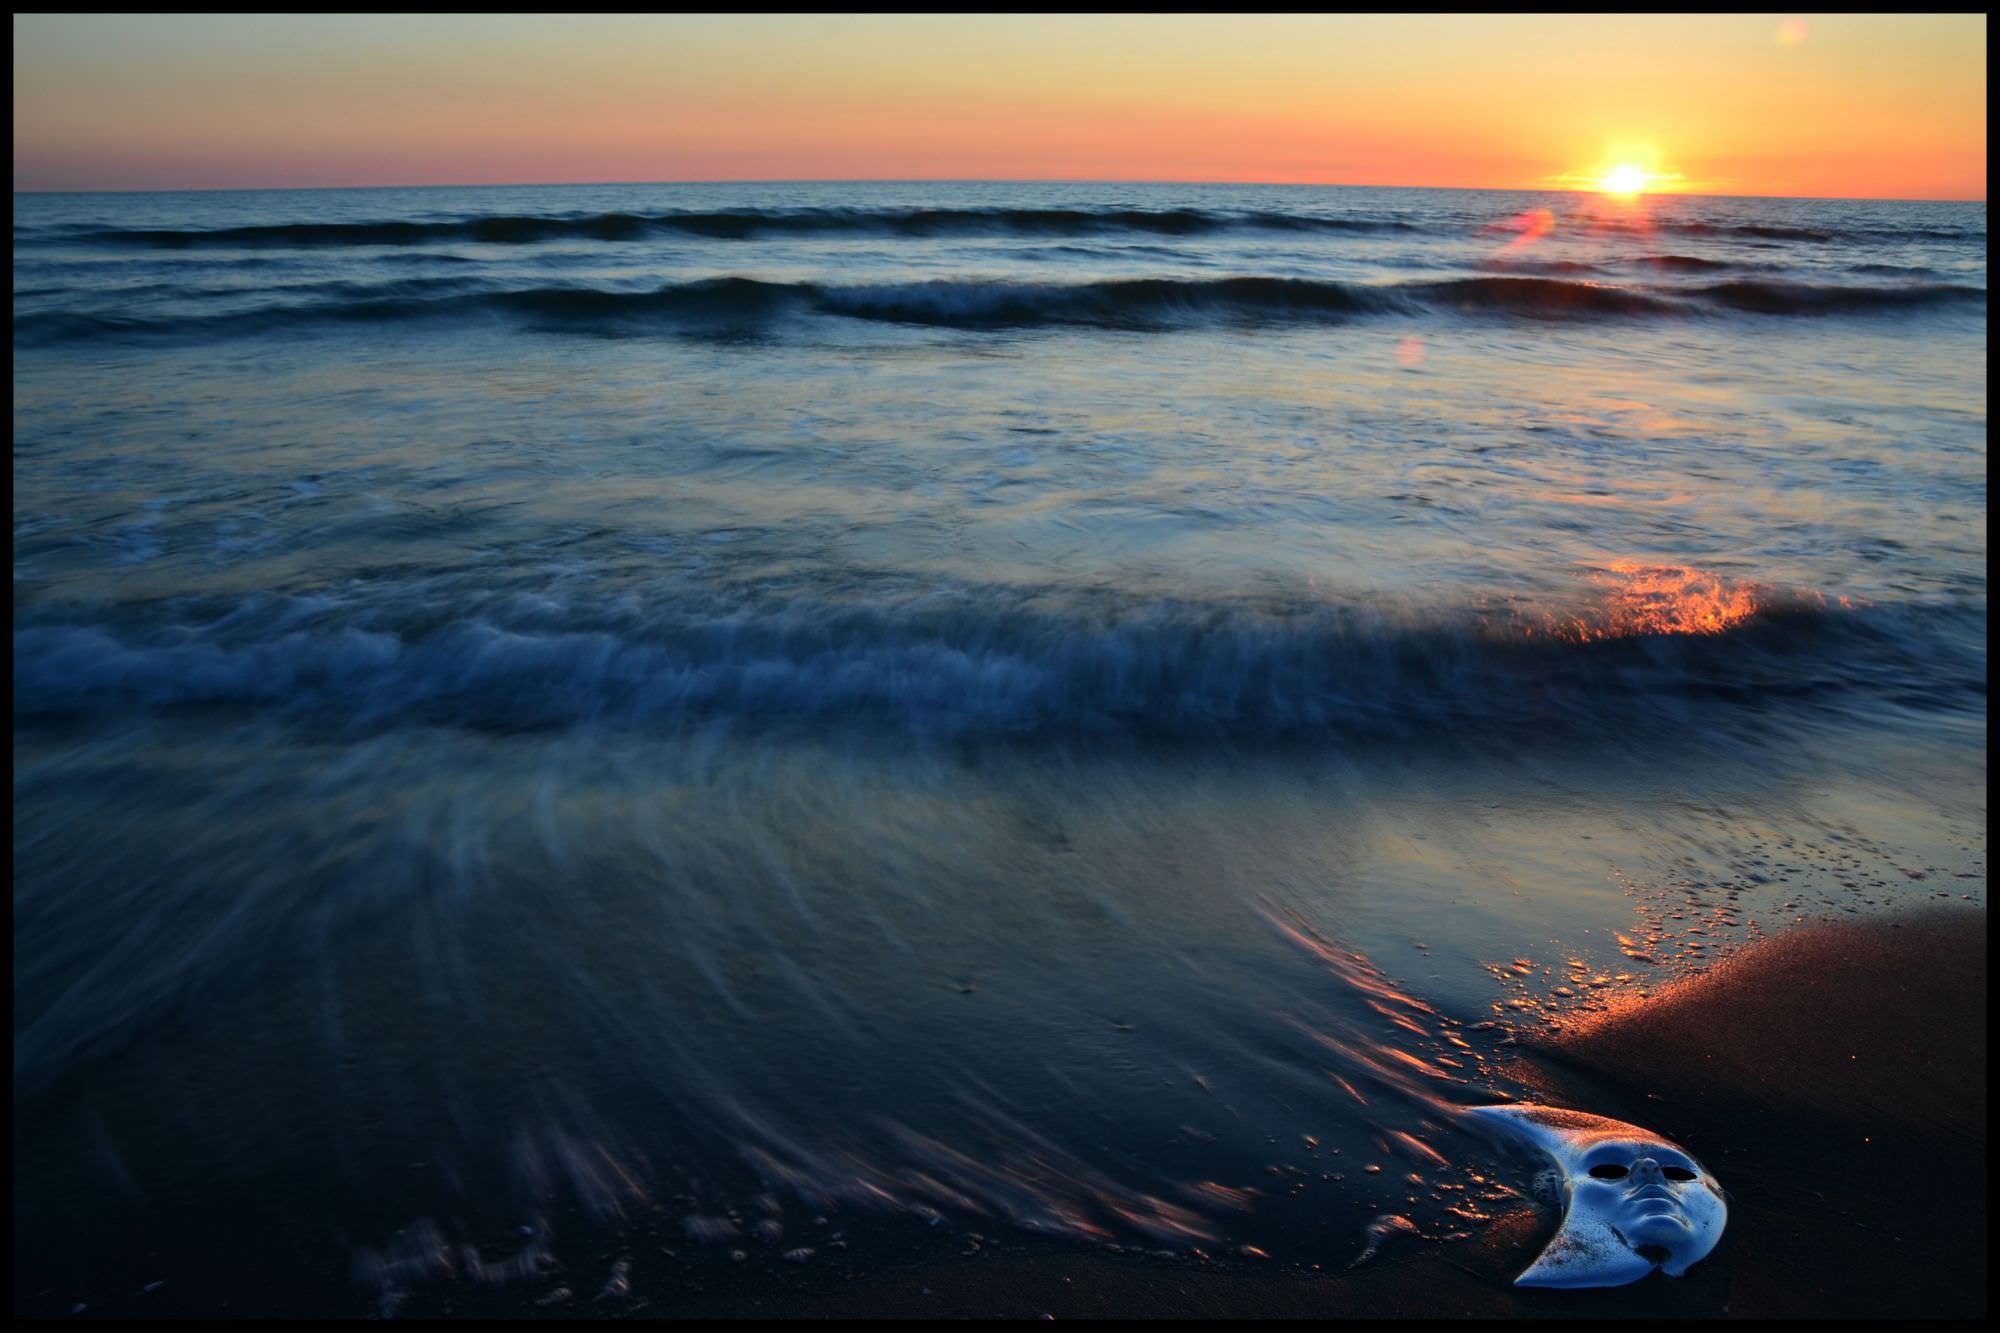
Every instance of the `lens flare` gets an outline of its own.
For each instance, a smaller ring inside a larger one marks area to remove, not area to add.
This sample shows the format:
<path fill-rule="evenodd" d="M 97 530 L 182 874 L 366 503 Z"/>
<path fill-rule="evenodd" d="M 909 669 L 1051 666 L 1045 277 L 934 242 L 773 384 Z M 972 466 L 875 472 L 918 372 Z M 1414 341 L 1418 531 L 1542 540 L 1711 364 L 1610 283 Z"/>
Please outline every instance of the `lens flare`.
<path fill-rule="evenodd" d="M 1510 231 L 1516 234 L 1490 257 L 1491 261 L 1503 263 L 1550 234 L 1556 228 L 1557 222 L 1552 210 L 1544 208 L 1523 211 L 1505 220 L 1488 225 L 1482 230 L 1488 233 Z"/>

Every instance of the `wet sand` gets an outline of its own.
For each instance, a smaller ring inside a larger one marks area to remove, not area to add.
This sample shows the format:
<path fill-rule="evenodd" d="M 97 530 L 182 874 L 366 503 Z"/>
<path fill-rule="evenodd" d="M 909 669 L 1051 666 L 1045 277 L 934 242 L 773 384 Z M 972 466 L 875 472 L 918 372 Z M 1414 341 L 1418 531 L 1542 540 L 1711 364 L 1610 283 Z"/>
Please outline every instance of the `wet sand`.
<path fill-rule="evenodd" d="M 1825 925 L 1782 934 L 1702 977 L 1536 1051 L 1560 1082 L 1605 1093 L 1598 1109 L 1646 1123 L 1698 1149 L 1733 1194 L 1725 1296 L 1731 1313 L 1776 1316 L 1977 1317 L 1986 1307 L 1986 933 L 1984 912 L 1942 911 L 1885 923 Z"/>
<path fill-rule="evenodd" d="M 1524 1072 L 1554 1101 L 1651 1126 L 1686 1145 L 1714 1169 L 1731 1193 L 1731 1225 L 1720 1248 L 1682 1280 L 1656 1275 L 1625 1288 L 1602 1291 L 1519 1291 L 1510 1285 L 1548 1236 L 1553 1219 L 1525 1208 L 1494 1223 L 1478 1240 L 1452 1245 L 1413 1243 L 1349 1274 L 1312 1274 L 1243 1258 L 1168 1261 L 1074 1249 L 925 1264 L 826 1283 L 808 1277 L 757 1293 L 665 1302 L 674 1312 L 699 1315 L 874 1317 L 1776 1317 L 1982 1317 L 1986 1307 L 1985 913 L 1949 909 L 1888 920 L 1803 926 L 1775 937 L 1668 991 L 1523 1049 Z"/>
<path fill-rule="evenodd" d="M 1679 1281 L 1657 1274 L 1627 1287 L 1601 1291 L 1519 1291 L 1511 1285 L 1553 1231 L 1553 1217 L 1525 1203 L 1468 1240 L 1443 1244 L 1399 1236 L 1358 1270 L 1310 1272 L 1277 1248 L 1267 1261 L 1218 1250 L 1207 1259 L 1122 1253 L 1004 1230 L 941 1260 L 936 1234 L 901 1219 L 844 1213 L 802 1240 L 819 1247 L 809 1263 L 785 1263 L 763 1248 L 746 1264 L 694 1263 L 681 1241 L 638 1249 L 628 1298 L 592 1297 L 614 1248 L 532 1287 L 480 1288 L 458 1280 L 421 1284 L 395 1312 L 405 1317 L 1143 1317 L 1150 1318 L 1509 1317 L 1982 1317 L 1986 1306 L 1985 912 L 1970 908 L 1799 927 L 1749 948 L 1702 975 L 1518 1049 L 1521 1076 L 1543 1100 L 1637 1122 L 1682 1143 L 1715 1171 L 1731 1195 L 1731 1223 L 1719 1248 Z M 16 1269 L 41 1276 L 15 1293 L 16 1316 L 61 1314 L 88 1293 L 87 1315 L 350 1316 L 375 1311 L 375 1301 L 326 1264 L 323 1248 L 272 1236 L 273 1261 L 294 1279 L 214 1271 L 216 1230 L 191 1208 L 175 1241 L 134 1216 L 132 1236 L 99 1236 L 87 1252 L 46 1236 L 47 1254 L 16 1240 Z M 165 1275 L 164 1289 L 109 1299 Z M 146 1254 L 140 1269 L 101 1260 Z M 558 1283 L 575 1295 L 545 1296 Z"/>

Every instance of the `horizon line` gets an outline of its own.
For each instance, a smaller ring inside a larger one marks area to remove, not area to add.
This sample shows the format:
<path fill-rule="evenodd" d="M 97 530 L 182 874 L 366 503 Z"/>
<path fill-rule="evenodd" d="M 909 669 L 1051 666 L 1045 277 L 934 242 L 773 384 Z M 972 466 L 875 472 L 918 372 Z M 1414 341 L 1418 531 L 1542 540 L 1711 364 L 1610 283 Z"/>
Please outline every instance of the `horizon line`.
<path fill-rule="evenodd" d="M 996 177 L 806 177 L 798 178 L 493 182 L 365 185 L 205 186 L 128 188 L 108 187 L 49 189 L 13 188 L 14 195 L 229 193 L 458 189 L 522 189 L 636 186 L 800 185 L 815 184 L 860 185 L 941 185 L 946 184 L 1240 186 L 1276 188 L 1438 190 L 1499 193 L 1557 193 L 1600 194 L 1604 191 L 1574 184 L 1517 187 L 1367 184 L 1356 183 L 1236 180 L 1172 180 L 1129 178 Z M 1761 194 L 1690 190 L 1650 190 L 1645 197 L 1788 199 L 1834 202 L 1987 203 L 1987 196 L 1835 196 L 1800 194 Z"/>

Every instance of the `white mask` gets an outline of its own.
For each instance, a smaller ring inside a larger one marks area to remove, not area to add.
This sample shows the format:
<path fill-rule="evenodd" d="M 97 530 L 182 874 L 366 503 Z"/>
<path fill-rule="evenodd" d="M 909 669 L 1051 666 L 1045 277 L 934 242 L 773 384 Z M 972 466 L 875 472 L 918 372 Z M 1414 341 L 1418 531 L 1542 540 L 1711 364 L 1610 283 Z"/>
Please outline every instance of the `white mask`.
<path fill-rule="evenodd" d="M 1714 1249 L 1725 1227 L 1727 1211 L 1719 1182 L 1684 1150 L 1637 1126 L 1579 1112 L 1531 1105 L 1464 1108 L 1468 1117 L 1535 1146 L 1553 1160 L 1562 1177 L 1563 1223 L 1536 1261 L 1516 1279 L 1515 1285 L 1573 1288 L 1617 1286 L 1635 1281 L 1658 1267 L 1676 1278 Z"/>

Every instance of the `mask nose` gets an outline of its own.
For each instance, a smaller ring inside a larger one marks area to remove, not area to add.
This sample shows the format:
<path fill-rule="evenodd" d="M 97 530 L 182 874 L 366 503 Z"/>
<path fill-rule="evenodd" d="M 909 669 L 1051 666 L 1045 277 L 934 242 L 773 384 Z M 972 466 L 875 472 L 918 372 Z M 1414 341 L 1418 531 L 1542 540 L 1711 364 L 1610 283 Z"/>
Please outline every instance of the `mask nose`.
<path fill-rule="evenodd" d="M 1638 1186 L 1662 1183 L 1664 1176 L 1656 1160 L 1650 1157 L 1644 1157 L 1638 1161 L 1633 1170 L 1633 1179 Z"/>

